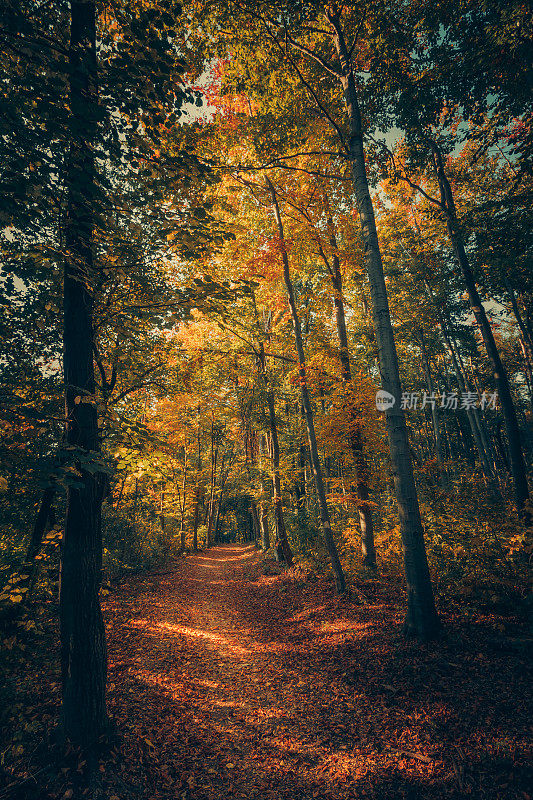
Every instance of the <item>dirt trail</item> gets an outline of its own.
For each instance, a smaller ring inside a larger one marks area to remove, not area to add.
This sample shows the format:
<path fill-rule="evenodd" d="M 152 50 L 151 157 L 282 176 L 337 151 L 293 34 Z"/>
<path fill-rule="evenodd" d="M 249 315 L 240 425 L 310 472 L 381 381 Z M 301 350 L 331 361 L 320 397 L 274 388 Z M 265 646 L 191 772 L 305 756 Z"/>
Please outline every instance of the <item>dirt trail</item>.
<path fill-rule="evenodd" d="M 251 547 L 220 546 L 179 561 L 172 572 L 128 579 L 107 598 L 105 614 L 108 625 L 110 709 L 123 735 L 122 786 L 111 791 L 121 800 L 133 798 L 199 800 L 263 798 L 440 798 L 446 790 L 452 797 L 526 798 L 514 786 L 522 782 L 528 728 L 527 713 L 515 692 L 526 691 L 528 678 L 518 656 L 503 654 L 505 668 L 486 664 L 476 640 L 421 647 L 398 638 L 399 611 L 395 601 L 381 597 L 378 582 L 365 586 L 368 602 L 356 607 L 333 596 L 330 585 L 321 579 L 309 584 L 288 575 L 267 577 L 259 572 L 260 557 Z"/>

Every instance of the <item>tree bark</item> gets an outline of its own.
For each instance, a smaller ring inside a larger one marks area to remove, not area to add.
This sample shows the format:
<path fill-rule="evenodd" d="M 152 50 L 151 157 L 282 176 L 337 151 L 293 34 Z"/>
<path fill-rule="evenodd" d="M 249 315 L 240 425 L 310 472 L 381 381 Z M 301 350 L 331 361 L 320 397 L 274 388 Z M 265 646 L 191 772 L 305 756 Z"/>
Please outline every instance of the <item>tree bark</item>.
<path fill-rule="evenodd" d="M 314 475 L 320 514 L 321 524 L 324 538 L 329 554 L 334 574 L 337 591 L 342 594 L 346 589 L 345 579 L 332 532 L 329 512 L 317 444 L 312 407 L 307 386 L 305 359 L 300 323 L 290 273 L 289 262 L 285 242 L 283 225 L 275 190 L 271 182 L 267 178 L 267 183 L 271 196 L 273 209 L 278 231 L 283 265 L 283 272 L 294 328 L 296 348 L 299 362 L 299 375 L 302 401 L 307 427 L 312 467 Z"/>
<path fill-rule="evenodd" d="M 359 215 L 371 292 L 373 318 L 378 350 L 379 366 L 383 388 L 397 399 L 395 404 L 385 412 L 385 416 L 404 553 L 404 562 L 407 585 L 408 607 L 404 629 L 407 634 L 413 634 L 425 639 L 435 636 L 441 627 L 436 611 L 427 558 L 404 412 L 400 407 L 401 389 L 398 361 L 392 326 L 373 206 L 368 185 L 363 144 L 361 116 L 352 66 L 340 20 L 340 11 L 335 7 L 326 13 L 333 30 L 333 39 L 339 59 L 342 73 L 341 82 L 343 87 L 350 134 L 348 154 L 350 160 L 355 197 Z"/>
<path fill-rule="evenodd" d="M 70 160 L 67 178 L 67 217 L 65 237 L 66 251 L 64 266 L 64 369 L 66 420 L 66 440 L 70 453 L 79 451 L 77 486 L 68 487 L 66 517 L 61 563 L 60 610 L 62 686 L 63 690 L 61 716 L 64 733 L 72 742 L 82 745 L 93 743 L 108 726 L 105 692 L 107 665 L 105 634 L 98 593 L 101 574 L 102 547 L 101 542 L 101 507 L 105 483 L 101 474 L 84 468 L 84 463 L 100 450 L 96 404 L 94 400 L 95 386 L 93 356 L 93 301 L 90 283 L 93 269 L 93 253 L 95 166 L 93 144 L 96 132 L 95 109 L 97 104 L 96 13 L 93 0 L 72 0 L 69 63 L 71 126 Z"/>

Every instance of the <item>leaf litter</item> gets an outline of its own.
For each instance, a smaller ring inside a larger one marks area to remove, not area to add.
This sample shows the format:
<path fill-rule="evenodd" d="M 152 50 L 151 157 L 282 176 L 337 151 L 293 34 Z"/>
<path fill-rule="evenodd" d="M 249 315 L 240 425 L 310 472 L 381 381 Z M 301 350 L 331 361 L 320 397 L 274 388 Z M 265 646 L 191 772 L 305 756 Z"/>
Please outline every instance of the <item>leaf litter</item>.
<path fill-rule="evenodd" d="M 296 800 L 300 798 L 424 798 L 461 797 L 528 800 L 531 783 L 531 662 L 521 648 L 494 645 L 495 620 L 482 617 L 466 622 L 447 616 L 448 638 L 425 646 L 400 637 L 401 606 L 397 590 L 378 581 L 359 587 L 367 599 L 358 605 L 336 596 L 328 579 L 315 576 L 310 581 L 296 568 L 278 574 L 252 546 L 224 545 L 180 559 L 166 572 L 127 577 L 109 593 L 104 602 L 109 654 L 109 710 L 119 733 L 119 743 L 101 759 L 98 796 L 120 800 L 238 800 Z M 59 772 L 51 770 L 28 782 L 32 767 L 26 752 L 4 766 L 5 788 L 0 795 L 27 798 L 89 797 L 82 779 L 86 763 L 77 757 Z M 51 725 L 50 695 L 57 705 L 57 676 L 42 651 L 32 657 L 42 659 L 33 678 L 41 684 L 28 699 L 27 713 L 35 720 L 43 715 L 39 705 L 46 697 L 44 727 Z"/>

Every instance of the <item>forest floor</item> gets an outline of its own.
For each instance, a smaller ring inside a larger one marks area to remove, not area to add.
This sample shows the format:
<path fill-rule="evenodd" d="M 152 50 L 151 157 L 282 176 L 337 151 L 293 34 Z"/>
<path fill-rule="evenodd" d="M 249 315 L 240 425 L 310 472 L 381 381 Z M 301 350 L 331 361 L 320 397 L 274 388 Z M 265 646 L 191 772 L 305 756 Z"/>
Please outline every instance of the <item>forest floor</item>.
<path fill-rule="evenodd" d="M 467 623 L 449 617 L 447 638 L 424 646 L 401 638 L 401 598 L 376 579 L 363 581 L 355 603 L 335 596 L 330 582 L 295 568 L 277 575 L 275 566 L 250 546 L 220 546 L 179 560 L 157 571 L 121 580 L 104 601 L 109 650 L 109 708 L 120 734 L 119 744 L 99 764 L 101 794 L 107 800 L 293 800 L 367 798 L 477 798 L 530 800 L 533 775 L 531 768 L 531 667 L 521 636 L 502 635 L 483 617 Z M 92 791 L 82 787 L 83 763 L 71 762 L 47 786 L 42 778 L 19 783 L 34 767 L 11 771 L 12 789 L 0 790 L 0 798 L 90 798 Z M 50 701 L 50 665 L 35 670 L 33 703 L 40 697 L 53 718 L 57 709 Z M 52 682 L 57 704 L 59 686 Z"/>

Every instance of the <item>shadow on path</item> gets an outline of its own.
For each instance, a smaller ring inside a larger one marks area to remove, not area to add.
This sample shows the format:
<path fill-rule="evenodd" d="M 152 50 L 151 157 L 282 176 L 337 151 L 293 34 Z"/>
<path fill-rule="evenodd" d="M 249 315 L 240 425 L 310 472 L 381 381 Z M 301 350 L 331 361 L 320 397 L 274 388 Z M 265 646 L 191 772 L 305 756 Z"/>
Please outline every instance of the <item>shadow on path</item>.
<path fill-rule="evenodd" d="M 252 547 L 219 546 L 179 561 L 170 574 L 130 578 L 108 599 L 106 612 L 109 631 L 111 708 L 124 734 L 125 759 L 147 799 L 215 800 L 221 798 L 425 798 L 458 797 L 526 799 L 516 786 L 527 786 L 526 757 L 529 721 L 523 699 L 528 693 L 528 668 L 517 654 L 490 661 L 481 649 L 482 631 L 456 642 L 421 647 L 398 638 L 399 610 L 394 600 L 378 593 L 365 604 L 357 607 L 335 597 L 325 580 L 308 585 L 290 575 L 264 576 L 261 571 L 262 556 Z"/>

